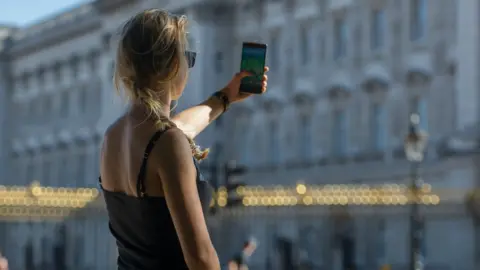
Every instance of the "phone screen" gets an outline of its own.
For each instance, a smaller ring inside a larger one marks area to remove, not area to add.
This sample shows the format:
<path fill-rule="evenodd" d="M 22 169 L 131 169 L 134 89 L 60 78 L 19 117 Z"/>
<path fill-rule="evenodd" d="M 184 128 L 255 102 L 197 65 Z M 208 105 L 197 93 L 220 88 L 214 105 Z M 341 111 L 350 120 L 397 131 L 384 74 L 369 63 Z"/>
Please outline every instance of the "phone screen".
<path fill-rule="evenodd" d="M 242 50 L 241 71 L 246 71 L 250 72 L 255 75 L 243 78 L 240 87 L 240 91 L 254 93 L 262 93 L 262 80 L 264 73 L 267 46 L 264 44 L 248 43 L 244 43 Z"/>

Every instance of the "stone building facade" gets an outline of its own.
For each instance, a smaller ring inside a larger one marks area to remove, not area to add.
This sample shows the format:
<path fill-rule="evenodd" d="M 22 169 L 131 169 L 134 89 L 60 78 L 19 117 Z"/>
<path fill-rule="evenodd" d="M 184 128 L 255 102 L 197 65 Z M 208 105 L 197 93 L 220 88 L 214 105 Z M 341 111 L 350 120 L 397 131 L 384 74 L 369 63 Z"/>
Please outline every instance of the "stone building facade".
<path fill-rule="evenodd" d="M 456 197 L 427 215 L 427 264 L 442 269 L 478 269 L 480 227 L 464 204 L 462 192 L 476 188 L 480 185 L 475 153 L 479 115 L 479 3 L 473 0 L 356 0 L 271 0 L 255 1 L 131 0 L 107 1 L 98 0 L 55 15 L 40 23 L 23 28 L 0 26 L 0 109 L 1 131 L 0 135 L 1 185 L 28 185 L 36 179 L 44 186 L 95 187 L 98 174 L 98 152 L 104 130 L 126 107 L 114 94 L 111 81 L 115 35 L 119 25 L 135 12 L 149 7 L 163 7 L 192 19 L 192 44 L 199 53 L 198 61 L 190 76 L 189 84 L 177 110 L 199 102 L 227 82 L 232 74 L 238 71 L 242 41 L 258 41 L 268 43 L 268 62 L 271 68 L 268 93 L 232 107 L 219 124 L 208 128 L 198 141 L 205 145 L 223 145 L 219 161 L 236 160 L 250 169 L 241 179 L 250 185 L 294 185 L 299 181 L 309 184 L 407 184 L 409 165 L 403 154 L 403 138 L 407 131 L 408 113 L 415 112 L 421 116 L 421 126 L 430 136 L 422 177 L 435 189 L 450 190 Z M 352 207 L 346 227 L 356 227 L 355 236 L 363 246 L 356 254 L 360 265 L 372 268 L 386 262 L 404 270 L 407 260 L 407 210 L 387 212 L 374 218 L 357 215 Z M 282 222 L 271 231 L 272 220 L 257 219 L 254 209 L 237 222 L 226 211 L 212 222 L 214 239 L 223 239 L 236 230 L 238 239 L 230 238 L 229 243 L 217 243 L 228 249 L 248 234 L 256 234 L 262 244 L 254 261 L 257 269 L 265 269 L 272 244 L 268 232 L 273 231 L 292 242 L 301 241 L 302 222 Z M 95 215 L 81 223 L 74 219 L 67 221 L 67 228 L 78 239 L 78 250 L 83 250 L 80 263 L 73 250 L 68 263 L 90 269 L 106 269 L 113 266 L 115 254 L 104 215 Z M 42 252 L 41 238 L 55 235 L 55 225 L 46 223 L 22 224 L 2 224 L 2 240 L 18 245 L 5 252 L 11 256 L 13 266 L 21 269 L 24 262 L 21 256 L 25 243 L 32 240 L 36 251 Z M 302 221 L 315 226 L 315 234 L 324 237 L 335 234 L 328 215 L 323 215 L 321 206 Z M 336 270 L 339 254 L 324 252 L 319 267 Z M 363 239 L 377 225 L 386 233 Z M 293 220 L 292 212 L 282 211 L 282 220 Z M 377 246 L 385 250 L 383 255 L 376 254 Z"/>

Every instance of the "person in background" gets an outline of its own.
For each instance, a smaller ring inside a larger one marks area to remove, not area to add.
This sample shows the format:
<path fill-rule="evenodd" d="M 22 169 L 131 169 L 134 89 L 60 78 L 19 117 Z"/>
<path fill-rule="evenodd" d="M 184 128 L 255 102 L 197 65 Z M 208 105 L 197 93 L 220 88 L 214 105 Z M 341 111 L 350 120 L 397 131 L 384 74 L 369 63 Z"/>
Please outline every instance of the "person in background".
<path fill-rule="evenodd" d="M 212 196 L 211 187 L 199 170 L 198 162 L 206 158 L 208 151 L 197 146 L 193 139 L 233 104 L 251 95 L 239 92 L 241 79 L 253 75 L 247 72 L 238 72 L 225 87 L 206 98 L 204 102 L 171 116 L 171 103 L 181 98 L 188 79 L 189 69 L 195 66 L 196 53 L 188 49 L 187 27 L 188 21 L 185 16 L 177 16 L 163 10 L 151 9 L 140 12 L 132 17 L 122 28 L 115 61 L 114 82 L 116 89 L 124 95 L 130 104 L 128 110 L 109 126 L 104 136 L 101 155 L 101 175 L 99 179 L 108 214 L 110 231 L 116 240 L 118 251 L 117 270 L 156 270 L 160 269 L 177 270 L 220 270 L 220 263 L 207 229 L 205 218 Z M 266 92 L 267 79 L 264 75 L 261 89 Z"/>
<path fill-rule="evenodd" d="M 0 252 L 0 270 L 8 270 L 8 261 Z"/>
<path fill-rule="evenodd" d="M 251 239 L 245 242 L 244 242 L 242 250 L 231 259 L 228 264 L 228 270 L 248 270 L 248 263 L 251 256 L 256 249 L 257 248 L 257 244 L 255 240 Z"/>

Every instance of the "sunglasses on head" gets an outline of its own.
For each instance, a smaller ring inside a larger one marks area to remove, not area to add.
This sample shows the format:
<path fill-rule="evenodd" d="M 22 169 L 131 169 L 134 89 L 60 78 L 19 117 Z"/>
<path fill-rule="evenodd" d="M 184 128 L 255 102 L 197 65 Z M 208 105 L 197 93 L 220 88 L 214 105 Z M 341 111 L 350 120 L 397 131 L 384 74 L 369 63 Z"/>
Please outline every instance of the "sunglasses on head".
<path fill-rule="evenodd" d="M 196 56 L 196 52 L 190 51 L 186 51 L 185 53 L 186 59 L 187 57 L 188 68 L 193 68 L 195 64 Z"/>

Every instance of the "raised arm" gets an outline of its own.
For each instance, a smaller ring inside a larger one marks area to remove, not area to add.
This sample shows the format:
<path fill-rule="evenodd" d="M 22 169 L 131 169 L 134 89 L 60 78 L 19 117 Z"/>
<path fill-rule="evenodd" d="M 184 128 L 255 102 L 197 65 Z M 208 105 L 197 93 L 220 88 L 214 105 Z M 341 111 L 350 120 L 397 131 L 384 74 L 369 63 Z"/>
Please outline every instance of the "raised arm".
<path fill-rule="evenodd" d="M 215 97 L 211 97 L 200 104 L 187 109 L 172 117 L 173 122 L 188 136 L 192 138 L 196 137 L 200 133 L 213 121 L 221 114 L 223 113 L 225 104 L 220 98 Z M 251 94 L 240 93 L 239 91 L 241 80 L 251 74 L 245 71 L 236 74 L 230 82 L 221 91 L 227 98 L 229 103 L 234 103 L 243 100 Z M 267 76 L 265 75 L 263 79 L 263 87 L 262 91 L 265 92 L 267 85 Z M 268 72 L 268 68 L 266 67 L 264 72 Z"/>
<path fill-rule="evenodd" d="M 218 98 L 214 97 L 210 97 L 205 101 L 198 105 L 189 108 L 179 113 L 172 118 L 173 122 L 189 137 L 194 138 L 200 133 L 212 122 L 222 114 L 224 110 L 224 105 L 222 101 Z"/>
<path fill-rule="evenodd" d="M 196 180 L 197 173 L 193 160 L 190 146 L 185 136 L 181 130 L 177 129 L 171 129 L 161 136 L 159 145 L 163 147 L 156 147 L 156 154 L 159 158 L 160 165 L 158 172 L 161 179 L 162 185 L 169 210 L 173 220 L 174 225 L 178 235 L 184 256 L 189 269 L 208 270 L 220 270 L 219 260 L 210 238 L 207 228 L 205 218 L 203 214 L 200 200 L 197 189 Z"/>

